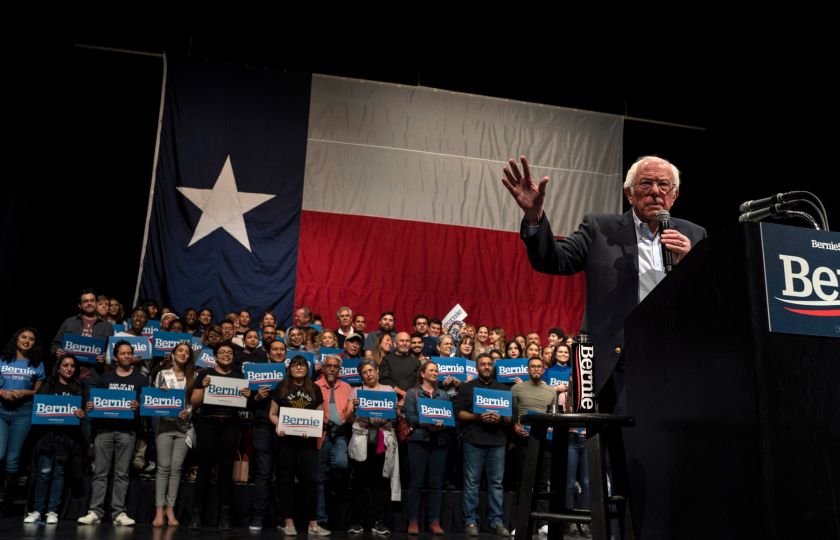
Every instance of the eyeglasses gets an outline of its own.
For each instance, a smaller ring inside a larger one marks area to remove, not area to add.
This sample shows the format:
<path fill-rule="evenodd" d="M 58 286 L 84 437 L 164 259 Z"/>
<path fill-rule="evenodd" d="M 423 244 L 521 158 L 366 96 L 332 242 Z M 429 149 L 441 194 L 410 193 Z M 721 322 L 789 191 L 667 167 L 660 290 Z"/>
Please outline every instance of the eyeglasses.
<path fill-rule="evenodd" d="M 528 366 L 528 369 L 536 370 L 540 370 L 544 369 L 544 366 L 542 365 L 535 365 L 531 366 Z"/>
<path fill-rule="evenodd" d="M 217 356 L 233 356 L 234 353 L 231 351 L 219 351 L 218 353 L 217 351 Z"/>
<path fill-rule="evenodd" d="M 646 194 L 650 192 L 655 184 L 658 188 L 660 193 L 666 196 L 673 188 L 673 184 L 668 181 L 655 181 L 648 179 L 639 181 L 636 185 L 638 192 L 642 194 Z"/>

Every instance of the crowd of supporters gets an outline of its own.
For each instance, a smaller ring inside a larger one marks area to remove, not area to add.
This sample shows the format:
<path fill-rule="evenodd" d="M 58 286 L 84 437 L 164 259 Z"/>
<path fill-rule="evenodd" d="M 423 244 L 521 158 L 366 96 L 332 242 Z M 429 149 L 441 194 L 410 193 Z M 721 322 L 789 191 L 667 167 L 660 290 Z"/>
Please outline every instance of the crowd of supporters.
<path fill-rule="evenodd" d="M 442 493 L 447 489 L 462 489 L 464 533 L 476 537 L 483 526 L 498 536 L 510 536 L 502 512 L 503 489 L 517 489 L 529 430 L 516 420 L 529 411 L 543 411 L 551 404 L 567 405 L 571 337 L 552 327 L 544 344 L 539 329 L 510 337 L 503 328 L 467 323 L 444 328 L 440 319 L 419 314 L 401 327 L 391 311 L 380 313 L 377 328 L 367 332 L 367 318 L 348 307 L 339 307 L 332 323 L 302 306 L 294 311 L 292 327 L 279 326 L 274 313 L 241 311 L 220 316 L 207 309 L 188 308 L 180 314 L 149 300 L 126 312 L 119 301 L 84 289 L 79 296 L 79 312 L 64 321 L 54 335 L 47 356 L 41 353 L 42 338 L 34 328 L 23 328 L 12 335 L 0 358 L 0 506 L 19 476 L 27 476 L 31 494 L 23 522 L 58 523 L 62 498 L 77 489 L 81 476 L 92 472 L 89 510 L 76 521 L 87 526 L 104 520 L 106 506 L 115 525 L 134 525 L 125 504 L 131 470 L 155 480 L 155 527 L 180 525 L 174 509 L 183 478 L 196 483 L 189 528 L 203 528 L 211 480 L 216 484 L 218 528 L 230 530 L 233 480 L 253 482 L 249 529 L 277 526 L 287 537 L 297 535 L 294 516 L 306 516 L 310 536 L 330 535 L 327 496 L 352 494 L 348 534 L 390 535 L 389 510 L 407 484 L 407 534 L 445 534 L 441 524 Z M 584 432 L 570 434 L 566 507 L 588 508 L 588 483 Z M 52 426 L 31 425 L 35 394 L 81 397 L 82 406 L 73 412 L 80 425 Z M 184 409 L 171 418 L 139 415 L 142 388 L 152 387 L 184 396 Z M 95 388 L 132 392 L 130 418 L 91 418 Z M 322 437 L 298 436 L 280 419 L 283 408 L 323 411 Z M 164 353 L 141 359 L 131 340 L 160 331 L 189 337 Z M 473 413 L 473 397 L 478 389 L 511 392 L 512 414 Z M 286 373 L 276 387 L 248 385 L 248 365 L 283 363 Z M 63 349 L 66 335 L 108 339 L 108 349 L 92 358 Z M 528 375 L 506 384 L 495 379 L 495 360 L 526 358 Z M 371 399 L 369 391 L 395 397 L 394 415 L 361 415 L 360 400 Z M 455 428 L 440 420 L 422 420 L 420 403 L 425 399 L 451 403 Z M 212 383 L 224 379 L 233 386 L 244 406 L 205 402 Z M 475 367 L 472 376 L 442 376 L 436 358 L 465 358 Z M 485 475 L 489 522 L 478 523 L 479 491 Z M 427 523 L 420 523 L 421 492 L 428 492 Z M 586 526 L 567 526 L 566 534 L 589 535 Z M 244 478 L 234 465 L 245 460 L 252 465 Z M 556 375 L 551 386 L 543 379 L 548 368 Z M 355 366 L 352 379 L 341 366 Z M 279 523 L 267 523 L 270 515 L 279 516 Z M 31 448 L 31 456 L 22 456 L 23 447 Z"/>

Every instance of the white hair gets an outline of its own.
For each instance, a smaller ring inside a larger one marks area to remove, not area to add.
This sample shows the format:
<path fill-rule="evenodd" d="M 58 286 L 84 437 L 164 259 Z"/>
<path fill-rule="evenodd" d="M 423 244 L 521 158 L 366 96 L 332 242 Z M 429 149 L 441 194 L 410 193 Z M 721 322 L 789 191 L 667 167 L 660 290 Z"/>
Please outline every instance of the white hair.
<path fill-rule="evenodd" d="M 636 161 L 630 168 L 627 173 L 623 187 L 628 188 L 632 187 L 637 179 L 639 169 L 645 164 L 651 162 L 658 162 L 668 165 L 671 169 L 674 180 L 674 188 L 675 190 L 679 189 L 680 183 L 680 173 L 676 166 L 666 160 L 656 156 L 643 156 Z"/>

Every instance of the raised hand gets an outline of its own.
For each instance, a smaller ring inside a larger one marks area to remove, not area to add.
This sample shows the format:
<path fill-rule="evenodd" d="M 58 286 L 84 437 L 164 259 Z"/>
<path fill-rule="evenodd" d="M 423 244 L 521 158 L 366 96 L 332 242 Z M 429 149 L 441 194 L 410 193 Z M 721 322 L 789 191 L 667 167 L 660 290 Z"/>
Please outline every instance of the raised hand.
<path fill-rule="evenodd" d="M 534 183 L 526 156 L 521 155 L 522 169 L 521 173 L 514 159 L 509 160 L 509 167 L 504 167 L 503 171 L 506 176 L 501 179 L 504 185 L 511 194 L 525 214 L 526 221 L 533 225 L 537 224 L 542 217 L 545 191 L 549 178 L 545 176 L 541 179 L 539 185 Z"/>

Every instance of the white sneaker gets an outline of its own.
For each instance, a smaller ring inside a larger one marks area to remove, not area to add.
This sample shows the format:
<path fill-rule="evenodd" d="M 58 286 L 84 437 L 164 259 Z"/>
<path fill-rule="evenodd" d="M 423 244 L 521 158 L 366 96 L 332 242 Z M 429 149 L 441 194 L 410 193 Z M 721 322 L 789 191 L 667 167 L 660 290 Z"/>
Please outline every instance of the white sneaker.
<path fill-rule="evenodd" d="M 330 536 L 331 532 L 323 527 L 319 524 L 316 524 L 315 527 L 308 527 L 308 534 L 314 536 Z"/>
<path fill-rule="evenodd" d="M 101 519 L 95 512 L 89 511 L 87 514 L 77 519 L 78 524 L 84 524 L 88 525 L 100 523 Z"/>
<path fill-rule="evenodd" d="M 131 526 L 135 525 L 135 520 L 129 517 L 125 512 L 122 512 L 113 519 L 113 523 L 116 525 L 125 526 Z"/>
<path fill-rule="evenodd" d="M 59 521 L 59 517 L 57 513 L 55 512 L 49 512 L 48 514 L 47 512 L 46 523 L 49 524 L 57 524 Z"/>
<path fill-rule="evenodd" d="M 549 525 L 545 524 L 539 528 L 539 534 L 545 536 L 548 534 L 548 526 Z"/>
<path fill-rule="evenodd" d="M 29 513 L 24 517 L 23 522 L 26 523 L 34 523 L 40 520 L 41 517 L 40 512 L 34 511 Z"/>

